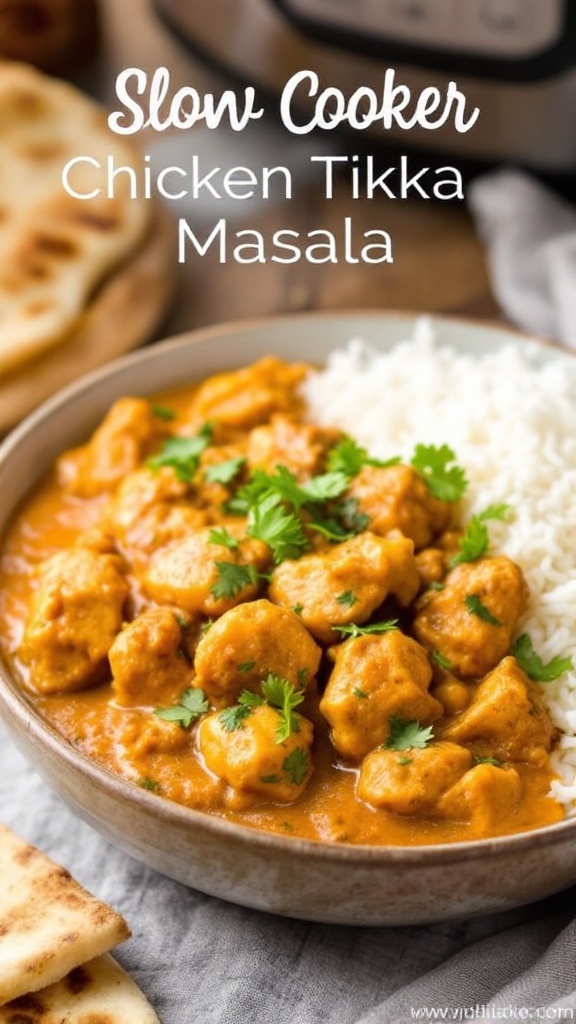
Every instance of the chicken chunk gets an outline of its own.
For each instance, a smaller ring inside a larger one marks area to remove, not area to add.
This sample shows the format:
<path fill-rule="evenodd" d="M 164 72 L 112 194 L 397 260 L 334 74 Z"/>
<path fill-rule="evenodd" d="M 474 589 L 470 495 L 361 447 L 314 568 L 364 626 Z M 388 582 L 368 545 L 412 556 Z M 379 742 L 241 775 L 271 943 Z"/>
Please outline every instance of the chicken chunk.
<path fill-rule="evenodd" d="M 390 718 L 397 716 L 407 721 L 416 720 L 422 723 L 430 723 L 442 714 L 442 705 L 428 693 L 432 672 L 426 653 L 415 641 L 395 629 L 381 635 L 370 635 L 353 638 L 336 648 L 334 667 L 320 703 L 320 710 L 330 725 L 332 742 L 338 753 L 346 760 L 359 760 L 367 753 L 386 741 L 390 734 Z"/>
<path fill-rule="evenodd" d="M 259 468 L 273 473 L 279 463 L 289 469 L 302 482 L 323 471 L 327 452 L 338 440 L 339 432 L 333 429 L 297 423 L 285 415 L 278 414 L 273 416 L 269 424 L 258 427 L 251 431 L 248 444 L 248 464 L 252 470 Z"/>
<path fill-rule="evenodd" d="M 507 822 L 520 801 L 522 793 L 521 781 L 517 771 L 510 767 L 500 767 L 488 764 L 478 764 L 466 772 L 443 796 L 438 803 L 437 812 L 439 816 L 452 820 L 473 822 L 476 835 L 492 835 L 501 822 Z"/>
<path fill-rule="evenodd" d="M 112 490 L 149 455 L 163 435 L 164 429 L 160 420 L 154 416 L 150 403 L 143 399 L 126 397 L 116 401 L 101 424 L 86 445 L 62 456 L 58 462 L 58 471 L 60 479 L 71 493 L 84 497 L 89 497 Z"/>
<path fill-rule="evenodd" d="M 551 746 L 553 737 L 553 727 L 537 687 L 524 673 L 513 657 L 507 657 L 481 682 L 469 707 L 451 722 L 444 731 L 444 737 L 472 745 L 478 754 L 494 757 L 502 761 L 525 762 L 536 765 L 544 764 Z"/>
<path fill-rule="evenodd" d="M 472 755 L 465 748 L 451 742 L 438 742 L 428 747 L 403 751 L 381 748 L 374 750 L 364 758 L 358 780 L 357 791 L 359 798 L 372 805 L 401 815 L 422 815 L 431 814 L 441 796 L 456 783 L 472 764 Z"/>
<path fill-rule="evenodd" d="M 196 684 L 204 690 L 214 704 L 234 703 L 243 688 L 260 692 L 260 683 L 272 672 L 288 680 L 298 689 L 303 689 L 308 681 L 316 675 L 320 663 L 321 651 L 294 612 L 274 605 L 265 599 L 239 605 L 225 613 L 209 630 L 199 643 L 195 656 Z"/>
<path fill-rule="evenodd" d="M 360 472 L 351 482 L 349 494 L 358 501 L 359 511 L 369 517 L 369 527 L 374 533 L 385 536 L 391 531 L 397 529 L 414 542 L 416 550 L 427 547 L 436 535 L 442 532 L 450 522 L 453 506 L 432 496 L 422 479 L 411 466 L 401 465 L 378 467 L 367 465 L 362 468 Z"/>
<path fill-rule="evenodd" d="M 145 468 L 139 469 L 127 476 L 120 485 L 117 491 L 102 513 L 102 526 L 115 536 L 124 550 L 130 554 L 139 552 L 144 555 L 206 525 L 207 514 L 186 501 L 189 490 L 187 484 L 180 480 L 172 468 L 163 467 L 156 471 Z"/>
<path fill-rule="evenodd" d="M 441 656 L 457 676 L 480 677 L 494 667 L 508 651 L 520 617 L 526 609 L 528 602 L 528 589 L 520 568 L 506 556 L 497 556 L 459 565 L 448 574 L 443 590 L 428 590 L 418 601 L 414 627 L 415 636 L 425 647 Z"/>
<path fill-rule="evenodd" d="M 414 561 L 412 542 L 402 537 L 384 539 L 367 531 L 349 540 L 320 552 L 306 555 L 297 560 L 283 561 L 273 572 L 269 590 L 270 600 L 290 608 L 298 608 L 303 623 L 316 639 L 326 643 L 333 643 L 339 638 L 332 626 L 365 622 L 376 608 L 390 595 L 394 596 L 402 606 L 407 606 L 418 592 L 419 580 Z"/>
<path fill-rule="evenodd" d="M 183 646 L 182 628 L 175 613 L 167 608 L 152 608 L 141 613 L 119 633 L 109 651 L 109 659 L 113 677 L 112 686 L 117 704 L 125 706 L 139 706 L 176 703 L 176 699 L 191 683 L 193 671 Z"/>
<path fill-rule="evenodd" d="M 230 806 L 241 809 L 263 801 L 290 803 L 297 799 L 304 790 L 312 774 L 312 763 L 310 753 L 313 735 L 313 726 L 306 718 L 297 715 L 299 731 L 293 731 L 288 738 L 278 743 L 277 729 L 281 721 L 279 712 L 270 706 L 262 705 L 253 709 L 248 717 L 244 718 L 239 727 L 229 731 L 221 712 L 209 714 L 201 720 L 197 734 L 198 747 L 208 769 L 226 782 L 229 788 L 228 801 Z"/>
<path fill-rule="evenodd" d="M 213 376 L 200 386 L 194 397 L 187 416 L 193 425 L 215 420 L 224 426 L 247 429 L 266 422 L 274 412 L 292 412 L 302 407 L 295 390 L 307 373 L 307 367 L 302 364 L 287 364 L 277 357 L 269 356 L 260 360 L 249 367 Z"/>
<path fill-rule="evenodd" d="M 229 534 L 238 540 L 238 548 L 231 549 L 212 542 L 210 529 L 203 529 L 170 544 L 153 554 L 142 578 L 143 589 L 156 603 L 173 605 L 191 614 L 217 617 L 236 605 L 255 597 L 259 586 L 258 573 L 268 568 L 270 556 L 268 546 L 260 541 L 244 537 L 244 526 L 234 523 L 229 526 Z"/>
<path fill-rule="evenodd" d="M 77 690 L 100 681 L 107 670 L 108 651 L 122 625 L 124 606 L 130 590 L 121 571 L 122 563 L 117 556 L 101 553 L 87 548 L 77 547 L 57 553 L 41 565 L 39 572 L 39 586 L 33 597 L 20 651 L 23 662 L 30 666 L 30 682 L 37 691 L 45 694 Z"/>

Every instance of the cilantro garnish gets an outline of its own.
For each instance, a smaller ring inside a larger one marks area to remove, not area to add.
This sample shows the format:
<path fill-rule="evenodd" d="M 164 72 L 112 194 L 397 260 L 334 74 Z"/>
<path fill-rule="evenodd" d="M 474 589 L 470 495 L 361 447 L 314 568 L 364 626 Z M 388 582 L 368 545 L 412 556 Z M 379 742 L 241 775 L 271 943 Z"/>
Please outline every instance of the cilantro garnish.
<path fill-rule="evenodd" d="M 166 466 L 172 467 L 180 480 L 187 483 L 191 481 L 198 468 L 200 454 L 210 443 L 212 436 L 212 426 L 207 422 L 194 437 L 175 436 L 167 439 L 159 453 L 147 459 L 146 465 L 153 470 Z"/>
<path fill-rule="evenodd" d="M 238 474 L 246 462 L 246 458 L 242 457 L 237 457 L 209 466 L 205 471 L 205 479 L 210 482 L 220 483 L 225 485 L 231 482 Z"/>
<path fill-rule="evenodd" d="M 431 656 L 435 662 L 439 665 L 439 667 L 445 670 L 450 670 L 452 667 L 452 663 L 443 655 L 438 651 L 432 651 Z"/>
<path fill-rule="evenodd" d="M 302 703 L 304 699 L 303 693 L 297 691 L 288 680 L 273 673 L 269 673 L 268 677 L 262 682 L 262 693 L 267 703 L 278 710 L 280 714 L 280 723 L 276 730 L 276 742 L 280 743 L 285 741 L 292 733 L 300 731 L 298 716 L 293 710 Z"/>
<path fill-rule="evenodd" d="M 358 511 L 359 507 L 358 498 L 350 497 L 339 502 L 335 508 L 335 512 L 343 529 L 355 535 L 361 532 L 367 528 L 370 522 L 370 517 L 365 513 Z"/>
<path fill-rule="evenodd" d="M 154 710 L 154 714 L 163 720 L 167 721 L 176 722 L 184 728 L 188 728 L 196 719 L 209 710 L 209 705 L 203 690 L 199 688 L 189 688 L 181 694 L 179 703 L 167 708 L 158 708 Z"/>
<path fill-rule="evenodd" d="M 490 506 L 480 513 L 472 516 L 463 535 L 458 542 L 460 550 L 450 561 L 451 567 L 461 563 L 474 561 L 485 554 L 489 546 L 489 535 L 486 522 L 490 520 L 504 520 L 510 511 L 510 506 L 502 504 L 497 506 Z"/>
<path fill-rule="evenodd" d="M 352 607 L 356 602 L 357 604 L 357 599 L 352 590 L 346 590 L 336 597 L 336 601 L 337 603 L 347 607 Z"/>
<path fill-rule="evenodd" d="M 238 671 L 244 673 L 248 673 L 255 667 L 256 663 L 255 661 L 249 661 L 247 662 L 241 663 L 237 665 Z"/>
<path fill-rule="evenodd" d="M 521 634 L 512 645 L 511 653 L 515 658 L 521 668 L 532 680 L 540 682 L 548 682 L 556 680 L 559 676 L 573 668 L 573 662 L 571 657 L 554 657 L 545 665 L 540 657 L 534 650 L 530 636 L 526 634 Z"/>
<path fill-rule="evenodd" d="M 370 456 L 365 448 L 359 445 L 352 437 L 345 435 L 339 443 L 328 452 L 327 463 L 329 471 L 345 474 L 349 478 L 355 477 L 364 466 L 368 465 L 382 468 L 397 464 L 401 461 L 399 456 L 385 461 L 379 460 Z"/>
<path fill-rule="evenodd" d="M 413 758 L 409 757 L 401 757 L 397 759 L 397 763 L 402 766 L 404 766 L 413 762 Z"/>
<path fill-rule="evenodd" d="M 433 581 L 428 584 L 428 590 L 437 591 L 441 591 L 445 589 L 446 583 L 439 581 Z"/>
<path fill-rule="evenodd" d="M 428 490 L 433 497 L 446 502 L 455 502 L 459 500 L 467 486 L 467 482 L 464 470 L 459 466 L 454 464 L 456 456 L 452 449 L 447 445 L 440 446 L 417 444 L 411 460 L 411 464 L 421 477 L 426 485 Z"/>
<path fill-rule="evenodd" d="M 224 527 L 217 527 L 210 530 L 208 539 L 210 543 L 224 546 L 231 550 L 236 550 L 239 546 L 239 541 L 229 533 L 229 531 Z"/>
<path fill-rule="evenodd" d="M 296 615 L 301 616 L 302 613 L 304 609 L 304 607 L 301 603 L 297 603 L 297 604 L 293 606 L 292 610 Z"/>
<path fill-rule="evenodd" d="M 299 786 L 304 780 L 309 770 L 309 757 L 307 751 L 302 748 L 295 748 L 292 752 L 284 761 L 282 767 L 283 771 L 290 776 L 292 783 Z"/>
<path fill-rule="evenodd" d="M 275 774 L 269 774 L 271 775 L 262 776 L 260 779 L 261 783 L 270 784 L 280 783 L 281 781 L 280 777 Z"/>
<path fill-rule="evenodd" d="M 359 699 L 364 699 L 362 700 L 368 699 L 368 694 L 359 687 L 355 687 L 352 691 L 353 695 Z"/>
<path fill-rule="evenodd" d="M 309 675 L 309 669 L 304 667 L 297 670 L 297 675 L 298 683 L 301 688 L 305 688 Z"/>
<path fill-rule="evenodd" d="M 498 627 L 503 623 L 491 613 L 485 606 L 477 594 L 470 594 L 465 596 L 464 603 L 469 613 L 474 615 L 488 624 Z"/>
<path fill-rule="evenodd" d="M 171 421 L 176 418 L 176 414 L 175 410 L 164 405 L 159 404 L 152 407 L 152 414 L 158 418 L 167 421 Z"/>
<path fill-rule="evenodd" d="M 244 720 L 251 714 L 254 707 L 261 706 L 264 702 L 263 698 L 254 692 L 247 690 L 243 690 L 240 694 L 237 704 L 227 708 L 220 712 L 219 719 L 226 731 L 231 732 L 243 727 Z"/>
<path fill-rule="evenodd" d="M 417 720 L 406 721 L 397 716 L 393 716 L 389 719 L 390 729 L 390 735 L 385 744 L 386 749 L 399 750 L 425 749 L 434 738 L 432 726 L 424 727 Z"/>
<path fill-rule="evenodd" d="M 274 560 L 276 564 L 287 558 L 291 559 L 296 558 L 308 547 L 309 543 L 300 520 L 294 513 L 285 510 L 278 495 L 270 494 L 251 508 L 248 515 L 247 532 L 250 536 L 266 543 L 271 548 Z"/>
<path fill-rule="evenodd" d="M 340 496 L 346 490 L 349 485 L 349 478 L 344 474 L 340 472 L 331 472 L 325 474 L 319 475 L 312 478 L 306 483 L 302 485 L 301 490 L 304 496 L 304 503 L 322 503 Z"/>
<path fill-rule="evenodd" d="M 355 637 L 366 635 L 374 634 L 378 635 L 398 628 L 398 620 L 394 619 L 368 625 L 363 627 L 353 623 L 345 625 L 332 625 L 331 628 L 344 636 Z"/>
<path fill-rule="evenodd" d="M 156 781 L 148 777 L 143 777 L 138 780 L 138 785 L 142 788 L 149 791 L 156 792 L 159 790 L 159 783 Z"/>
<path fill-rule="evenodd" d="M 497 767 L 501 767 L 503 762 L 495 757 L 486 757 L 474 756 L 474 765 L 486 764 Z"/>
<path fill-rule="evenodd" d="M 235 597 L 244 588 L 257 582 L 259 576 L 253 566 L 222 561 L 215 562 L 218 573 L 218 579 L 210 588 L 211 593 L 217 600 Z"/>

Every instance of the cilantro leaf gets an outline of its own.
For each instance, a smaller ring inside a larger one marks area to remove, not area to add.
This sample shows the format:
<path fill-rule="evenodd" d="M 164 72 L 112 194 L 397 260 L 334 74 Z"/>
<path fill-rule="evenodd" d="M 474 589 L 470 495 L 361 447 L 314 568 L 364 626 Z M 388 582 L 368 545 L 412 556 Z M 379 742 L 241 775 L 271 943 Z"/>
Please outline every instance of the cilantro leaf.
<path fill-rule="evenodd" d="M 247 673 L 251 671 L 255 667 L 256 663 L 255 661 L 247 661 L 249 662 L 239 663 L 237 666 L 238 671 L 243 673 Z"/>
<path fill-rule="evenodd" d="M 370 522 L 370 517 L 365 513 L 358 511 L 359 507 L 358 499 L 351 497 L 343 500 L 336 505 L 335 511 L 341 524 L 343 529 L 350 531 L 354 535 L 366 530 Z"/>
<path fill-rule="evenodd" d="M 159 453 L 147 459 L 146 464 L 149 468 L 156 470 L 164 466 L 172 467 L 180 480 L 187 483 L 191 481 L 198 468 L 200 454 L 210 443 L 212 436 L 212 426 L 207 423 L 200 430 L 197 435 L 191 437 L 175 436 L 167 439 Z"/>
<path fill-rule="evenodd" d="M 485 554 L 489 546 L 489 534 L 486 524 L 487 520 L 504 520 L 510 511 L 510 507 L 505 504 L 490 506 L 479 514 L 472 516 L 463 535 L 458 542 L 460 550 L 449 562 L 452 567 L 461 563 L 474 561 Z"/>
<path fill-rule="evenodd" d="M 211 593 L 217 600 L 235 597 L 244 588 L 257 582 L 259 576 L 253 566 L 222 561 L 215 562 L 218 574 L 218 579 L 210 588 Z"/>
<path fill-rule="evenodd" d="M 176 418 L 176 414 L 175 410 L 164 405 L 159 404 L 152 407 L 152 413 L 155 417 L 166 421 L 170 421 Z"/>
<path fill-rule="evenodd" d="M 310 502 L 315 503 L 322 503 L 340 496 L 346 490 L 349 485 L 349 479 L 344 473 L 338 472 L 331 472 L 313 477 L 300 487 L 305 499 L 304 503 Z"/>
<path fill-rule="evenodd" d="M 534 650 L 530 636 L 526 634 L 521 634 L 512 645 L 511 653 L 515 658 L 521 668 L 532 680 L 540 682 L 548 682 L 556 680 L 559 676 L 573 668 L 573 662 L 571 657 L 555 657 L 545 665 L 540 657 Z"/>
<path fill-rule="evenodd" d="M 204 476 L 207 481 L 226 484 L 232 481 L 238 474 L 246 462 L 246 458 L 242 457 L 238 457 L 223 461 L 208 467 L 205 471 Z"/>
<path fill-rule="evenodd" d="M 281 782 L 281 778 L 276 774 L 272 774 L 268 775 L 259 777 L 261 782 L 267 784 L 273 784 Z"/>
<path fill-rule="evenodd" d="M 209 537 L 208 539 L 210 543 L 224 546 L 231 550 L 236 550 L 239 546 L 239 541 L 229 533 L 229 531 L 224 527 L 217 527 L 210 530 Z"/>
<path fill-rule="evenodd" d="M 455 502 L 459 500 L 467 486 L 467 482 L 464 470 L 459 466 L 454 464 L 456 456 L 452 449 L 447 445 L 440 446 L 417 444 L 411 460 L 411 464 L 421 477 L 426 485 L 428 490 L 433 497 L 446 502 Z"/>
<path fill-rule="evenodd" d="M 243 727 L 244 720 L 251 714 L 251 708 L 246 705 L 237 704 L 226 708 L 218 714 L 219 719 L 224 729 L 228 732 L 232 732 Z"/>
<path fill-rule="evenodd" d="M 343 592 L 335 598 L 337 603 L 347 607 L 351 607 L 357 603 L 357 599 L 352 590 L 349 589 Z"/>
<path fill-rule="evenodd" d="M 304 780 L 308 773 L 310 765 L 309 756 L 306 750 L 302 748 L 295 748 L 292 752 L 284 761 L 282 767 L 283 771 L 290 776 L 292 783 L 299 786 Z"/>
<path fill-rule="evenodd" d="M 384 462 L 370 456 L 365 448 L 360 445 L 350 436 L 344 435 L 341 441 L 329 451 L 327 459 L 328 469 L 332 472 L 342 473 L 351 478 L 356 476 L 365 465 L 373 466 L 382 468 L 397 464 L 401 461 L 399 457 L 394 457 Z"/>
<path fill-rule="evenodd" d="M 271 548 L 275 564 L 285 559 L 297 558 L 309 545 L 309 543 L 300 520 L 294 513 L 287 512 L 280 503 L 280 498 L 272 493 L 250 509 L 248 516 L 247 532 L 250 536 L 265 542 Z"/>
<path fill-rule="evenodd" d="M 478 594 L 470 594 L 465 596 L 464 603 L 469 613 L 475 615 L 483 621 L 490 625 L 498 627 L 503 623 L 491 613 L 482 603 Z"/>
<path fill-rule="evenodd" d="M 158 708 L 154 710 L 154 714 L 158 717 L 166 721 L 178 722 L 184 728 L 189 728 L 193 721 L 209 710 L 209 705 L 205 695 L 202 689 L 190 687 L 181 694 L 179 703 L 167 708 Z"/>
<path fill-rule="evenodd" d="M 432 726 L 424 727 L 416 720 L 406 721 L 397 716 L 393 716 L 389 719 L 390 729 L 390 735 L 384 746 L 388 749 L 399 750 L 425 749 L 434 738 Z"/>
<path fill-rule="evenodd" d="M 244 722 L 249 716 L 254 708 L 264 704 L 264 699 L 254 692 L 247 690 L 242 690 L 239 696 L 237 704 L 226 708 L 219 715 L 219 719 L 223 727 L 226 731 L 231 732 L 244 727 Z"/>
<path fill-rule="evenodd" d="M 288 680 L 273 673 L 269 673 L 268 677 L 262 682 L 262 693 L 267 703 L 278 710 L 280 714 L 280 723 L 276 731 L 276 742 L 280 743 L 285 741 L 292 733 L 300 731 L 298 715 L 294 713 L 294 709 L 300 705 L 304 699 L 303 693 L 296 691 L 294 686 Z"/>
<path fill-rule="evenodd" d="M 494 757 L 488 757 L 474 756 L 474 765 L 486 764 L 497 767 L 501 767 L 503 763 L 502 761 Z"/>
<path fill-rule="evenodd" d="M 368 699 L 368 694 L 359 687 L 355 687 L 352 691 L 353 695 L 359 699 L 364 699 L 362 700 Z"/>
<path fill-rule="evenodd" d="M 368 625 L 363 627 L 352 623 L 345 625 L 332 625 L 330 628 L 344 636 L 356 637 L 373 634 L 379 635 L 398 628 L 398 620 L 394 619 Z"/>
<path fill-rule="evenodd" d="M 435 662 L 439 665 L 439 667 L 445 670 L 450 670 L 452 667 L 452 663 L 443 655 L 439 651 L 433 650 L 431 656 Z"/>

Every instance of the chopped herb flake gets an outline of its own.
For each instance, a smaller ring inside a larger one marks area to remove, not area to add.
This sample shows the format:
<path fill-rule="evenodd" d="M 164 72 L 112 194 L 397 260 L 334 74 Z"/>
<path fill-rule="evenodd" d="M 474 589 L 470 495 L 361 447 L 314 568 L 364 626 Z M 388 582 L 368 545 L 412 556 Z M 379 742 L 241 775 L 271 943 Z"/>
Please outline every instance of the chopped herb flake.
<path fill-rule="evenodd" d="M 299 604 L 294 605 L 292 610 L 295 614 L 300 616 L 304 610 L 304 606 L 302 604 L 298 603 Z"/>
<path fill-rule="evenodd" d="M 259 577 L 253 566 L 233 563 L 224 561 L 215 562 L 218 575 L 218 579 L 210 588 L 212 594 L 216 600 L 233 598 L 245 588 L 256 583 Z"/>
<path fill-rule="evenodd" d="M 464 470 L 455 463 L 456 455 L 448 445 L 441 446 L 417 444 L 410 463 L 424 481 L 431 495 L 440 500 L 453 503 L 459 500 L 467 487 L 467 482 Z"/>
<path fill-rule="evenodd" d="M 290 776 L 291 782 L 295 785 L 301 785 L 308 773 L 310 765 L 309 757 L 307 751 L 302 748 L 295 748 L 292 752 L 284 761 L 282 767 L 284 772 Z"/>
<path fill-rule="evenodd" d="M 490 625 L 497 627 L 501 626 L 502 622 L 491 613 L 483 604 L 478 594 L 465 595 L 464 602 L 469 613 L 474 615 L 483 621 Z"/>
<path fill-rule="evenodd" d="M 202 689 L 190 687 L 181 694 L 179 703 L 167 708 L 158 708 L 154 710 L 154 714 L 163 720 L 178 723 L 184 728 L 188 728 L 196 719 L 209 710 L 209 705 L 205 695 Z"/>
<path fill-rule="evenodd" d="M 432 726 L 424 727 L 417 721 L 406 721 L 397 716 L 392 716 L 389 721 L 390 727 L 390 735 L 385 745 L 386 749 L 398 750 L 425 749 L 434 738 Z"/>
<path fill-rule="evenodd" d="M 486 764 L 497 767 L 501 767 L 503 762 L 495 757 L 486 757 L 474 756 L 474 764 L 477 765 Z"/>
<path fill-rule="evenodd" d="M 212 428 L 210 424 L 205 424 L 195 437 L 174 436 L 166 440 L 160 452 L 147 460 L 146 465 L 153 470 L 166 466 L 172 467 L 180 480 L 187 483 L 191 481 L 198 468 L 200 454 L 210 443 L 212 436 Z"/>
<path fill-rule="evenodd" d="M 175 410 L 169 407 L 160 404 L 152 406 L 152 414 L 156 417 L 163 420 L 167 421 L 171 421 L 176 418 L 176 414 Z"/>
<path fill-rule="evenodd" d="M 367 700 L 369 695 L 366 692 L 359 688 L 355 687 L 352 692 L 354 696 L 360 699 Z"/>
<path fill-rule="evenodd" d="M 329 451 L 327 461 L 328 469 L 333 472 L 340 472 L 351 478 L 356 476 L 364 466 L 368 465 L 382 468 L 397 464 L 401 461 L 399 456 L 383 461 L 371 457 L 365 448 L 361 446 L 351 437 L 345 435 L 339 443 Z"/>
<path fill-rule="evenodd" d="M 530 636 L 526 634 L 521 634 L 514 643 L 510 651 L 523 671 L 533 680 L 539 682 L 548 682 L 556 680 L 559 676 L 573 668 L 573 662 L 571 657 L 555 657 L 545 665 L 540 657 L 534 650 Z"/>
<path fill-rule="evenodd" d="M 431 658 L 437 663 L 439 667 L 445 670 L 450 670 L 452 667 L 452 663 L 443 655 L 438 651 L 432 651 Z"/>
<path fill-rule="evenodd" d="M 269 784 L 275 784 L 281 782 L 281 778 L 276 774 L 269 774 L 271 775 L 262 776 L 260 780 L 262 783 Z"/>
<path fill-rule="evenodd" d="M 224 527 L 217 527 L 210 530 L 208 541 L 213 544 L 224 546 L 231 550 L 236 550 L 239 546 L 239 541 Z"/>
<path fill-rule="evenodd" d="M 149 791 L 156 792 L 159 790 L 159 783 L 156 781 L 148 777 L 144 777 L 138 780 L 138 785 L 142 788 Z"/>
<path fill-rule="evenodd" d="M 238 704 L 227 708 L 220 712 L 219 719 L 224 729 L 228 732 L 232 732 L 243 727 L 244 721 L 251 713 L 251 708 L 245 704 Z"/>
<path fill-rule="evenodd" d="M 353 623 L 345 625 L 332 625 L 332 629 L 344 636 L 355 637 L 374 634 L 379 635 L 398 628 L 398 620 L 394 619 L 372 624 L 362 627 Z"/>
<path fill-rule="evenodd" d="M 511 508 L 505 504 L 490 506 L 481 513 L 472 516 L 463 535 L 458 542 L 460 550 L 450 561 L 451 567 L 461 563 L 474 561 L 485 554 L 489 546 L 489 535 L 486 522 L 490 520 L 505 520 Z"/>
<path fill-rule="evenodd" d="M 285 559 L 296 559 L 308 547 L 309 543 L 300 520 L 294 513 L 287 512 L 280 502 L 278 495 L 271 494 L 256 505 L 251 508 L 248 516 L 247 533 L 252 537 L 263 541 L 271 548 L 274 560 L 276 564 Z"/>
<path fill-rule="evenodd" d="M 243 457 L 237 457 L 209 466 L 205 471 L 205 478 L 208 482 L 219 483 L 224 485 L 229 483 L 238 475 L 247 460 Z"/>
<path fill-rule="evenodd" d="M 237 665 L 238 671 L 244 673 L 248 673 L 255 667 L 256 663 L 255 661 L 249 661 L 247 662 L 241 663 Z"/>
<path fill-rule="evenodd" d="M 357 598 L 351 590 L 346 590 L 336 597 L 336 602 L 341 605 L 345 606 L 350 607 L 357 603 Z"/>

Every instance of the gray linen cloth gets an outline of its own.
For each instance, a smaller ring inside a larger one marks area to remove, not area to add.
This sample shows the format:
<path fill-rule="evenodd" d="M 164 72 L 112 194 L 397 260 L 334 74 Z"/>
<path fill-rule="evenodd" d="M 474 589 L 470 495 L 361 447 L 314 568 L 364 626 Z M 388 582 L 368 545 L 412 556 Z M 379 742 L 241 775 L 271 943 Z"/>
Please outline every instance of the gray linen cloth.
<path fill-rule="evenodd" d="M 188 889 L 151 871 L 113 847 L 67 809 L 16 750 L 0 722 L 0 820 L 70 870 L 83 885 L 126 915 L 134 936 L 114 953 L 143 989 L 164 1024 L 402 1024 L 425 1019 L 470 1020 L 509 1020 L 576 1020 L 576 923 L 573 919 L 576 889 L 540 903 L 502 915 L 406 928 L 352 928 L 293 921 L 241 908 Z"/>
<path fill-rule="evenodd" d="M 510 169 L 498 169 L 476 179 L 468 190 L 468 204 L 480 235 L 487 246 L 492 288 L 503 310 L 512 321 L 528 332 L 551 337 L 568 346 L 576 348 L 576 209 L 526 173 Z"/>

